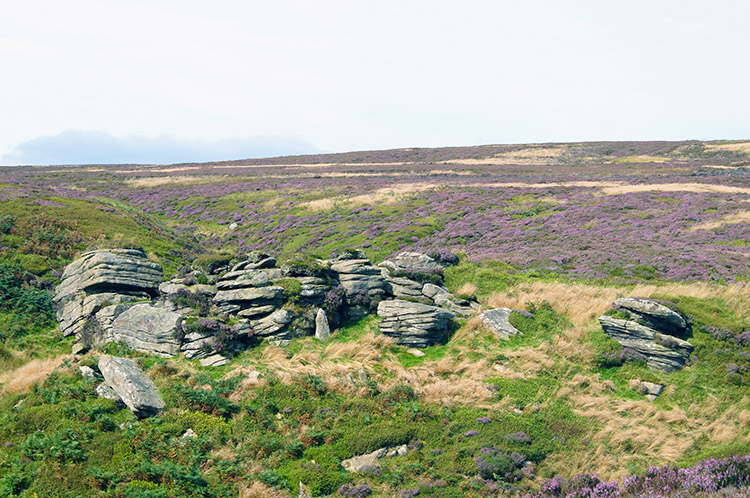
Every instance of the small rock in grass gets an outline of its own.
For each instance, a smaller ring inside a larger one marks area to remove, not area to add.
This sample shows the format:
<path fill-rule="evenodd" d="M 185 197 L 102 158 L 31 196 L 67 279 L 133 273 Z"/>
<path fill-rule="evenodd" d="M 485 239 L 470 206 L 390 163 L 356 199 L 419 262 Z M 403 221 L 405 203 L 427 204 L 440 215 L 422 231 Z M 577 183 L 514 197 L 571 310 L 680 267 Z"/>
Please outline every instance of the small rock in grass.
<path fill-rule="evenodd" d="M 415 348 L 409 348 L 406 352 L 416 357 L 421 357 L 425 356 L 425 353 Z"/>

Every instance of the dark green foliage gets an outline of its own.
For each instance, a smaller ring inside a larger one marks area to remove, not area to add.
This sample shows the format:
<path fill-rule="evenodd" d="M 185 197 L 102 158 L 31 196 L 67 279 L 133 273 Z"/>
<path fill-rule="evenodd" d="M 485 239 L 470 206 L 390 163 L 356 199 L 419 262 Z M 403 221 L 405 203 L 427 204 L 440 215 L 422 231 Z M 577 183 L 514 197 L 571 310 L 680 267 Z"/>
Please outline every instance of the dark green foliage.
<path fill-rule="evenodd" d="M 326 269 L 315 256 L 304 253 L 300 253 L 292 257 L 281 265 L 281 269 L 286 276 L 293 277 L 311 276 L 318 277 L 324 277 L 327 271 Z"/>
<path fill-rule="evenodd" d="M 405 278 L 424 284 L 429 283 L 437 285 L 442 285 L 444 277 L 442 270 L 427 271 L 423 271 L 411 269 L 406 269 L 404 270 L 393 272 L 393 276 Z"/>
<path fill-rule="evenodd" d="M 227 267 L 234 256 L 230 254 L 211 254 L 207 255 L 203 255 L 196 258 L 193 262 L 192 266 L 196 269 L 209 274 L 215 273 L 223 268 Z"/>
<path fill-rule="evenodd" d="M 288 278 L 275 281 L 274 284 L 283 288 L 283 297 L 284 301 L 292 304 L 296 304 L 300 301 L 301 295 L 301 285 L 300 281 L 293 278 Z"/>
<path fill-rule="evenodd" d="M 631 320 L 631 315 L 627 312 L 621 309 L 613 307 L 605 312 L 604 315 L 609 316 L 613 318 L 627 320 Z"/>
<path fill-rule="evenodd" d="M 238 411 L 238 406 L 227 399 L 221 396 L 214 391 L 210 390 L 181 385 L 171 387 L 166 391 L 165 396 L 168 401 L 183 409 L 201 411 L 208 414 L 224 417 L 228 417 Z"/>

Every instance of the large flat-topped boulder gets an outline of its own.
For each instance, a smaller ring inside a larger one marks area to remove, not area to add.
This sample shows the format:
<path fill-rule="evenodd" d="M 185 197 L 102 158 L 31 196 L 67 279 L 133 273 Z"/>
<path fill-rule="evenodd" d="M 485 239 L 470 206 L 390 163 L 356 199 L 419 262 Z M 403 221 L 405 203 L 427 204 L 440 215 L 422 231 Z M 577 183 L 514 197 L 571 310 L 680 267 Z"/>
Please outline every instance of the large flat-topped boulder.
<path fill-rule="evenodd" d="M 217 288 L 220 290 L 229 290 L 250 287 L 262 287 L 268 285 L 269 281 L 269 276 L 267 271 L 255 269 L 257 270 L 238 270 L 229 272 L 221 277 L 221 278 L 217 283 Z"/>
<path fill-rule="evenodd" d="M 615 305 L 629 313 L 634 319 L 639 321 L 645 325 L 661 332 L 673 335 L 682 336 L 687 333 L 688 325 L 683 316 L 669 308 L 657 302 L 651 300 L 638 298 L 620 298 L 615 301 Z"/>
<path fill-rule="evenodd" d="M 402 300 L 396 299 L 380 302 L 378 306 L 378 316 L 382 318 L 379 326 L 382 333 L 395 338 L 398 344 L 419 347 L 426 347 L 439 342 L 448 333 L 451 321 L 456 315 L 452 312 L 438 307 Z"/>
<path fill-rule="evenodd" d="M 605 333 L 617 341 L 623 346 L 632 349 L 645 356 L 647 365 L 654 369 L 669 372 L 680 369 L 685 365 L 694 348 L 689 342 L 670 335 L 661 333 L 649 327 L 630 320 L 620 319 L 604 315 L 600 317 L 599 321 Z"/>
<path fill-rule="evenodd" d="M 112 341 L 124 343 L 134 350 L 158 355 L 164 357 L 173 357 L 179 352 L 180 344 L 176 337 L 176 327 L 181 315 L 163 308 L 156 308 L 147 303 L 140 303 L 131 307 L 118 316 L 112 323 L 108 338 Z"/>
<path fill-rule="evenodd" d="M 226 313 L 237 313 L 246 310 L 252 310 L 258 308 L 265 310 L 272 310 L 280 306 L 282 303 L 283 288 L 278 286 L 267 286 L 263 287 L 245 287 L 237 289 L 221 290 L 214 296 L 213 301 L 221 312 Z"/>
<path fill-rule="evenodd" d="M 157 294 L 157 289 L 163 278 L 163 271 L 161 265 L 148 260 L 144 252 L 137 249 L 110 249 L 90 251 L 85 253 L 78 259 L 66 267 L 59 285 L 56 290 L 55 300 L 59 302 L 79 291 L 85 291 L 88 293 L 101 292 L 144 291 L 153 296 Z"/>
<path fill-rule="evenodd" d="M 124 358 L 105 355 L 100 357 L 98 365 L 106 384 L 111 387 L 134 414 L 140 418 L 151 416 L 160 412 L 166 406 L 163 400 L 158 394 L 156 386 L 153 382 L 140 368 L 134 361 Z"/>
<path fill-rule="evenodd" d="M 370 275 L 380 275 L 382 270 L 372 264 L 370 260 L 366 259 L 348 259 L 350 260 L 330 261 L 329 262 L 331 270 L 340 273 Z"/>

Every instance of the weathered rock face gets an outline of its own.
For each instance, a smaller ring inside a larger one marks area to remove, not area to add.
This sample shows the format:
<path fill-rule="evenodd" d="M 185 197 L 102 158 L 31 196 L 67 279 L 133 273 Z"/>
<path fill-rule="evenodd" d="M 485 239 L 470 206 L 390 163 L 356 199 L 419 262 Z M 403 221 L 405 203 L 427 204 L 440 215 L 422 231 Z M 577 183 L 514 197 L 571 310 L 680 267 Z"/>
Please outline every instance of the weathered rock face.
<path fill-rule="evenodd" d="M 522 333 L 512 325 L 510 323 L 509 318 L 513 310 L 506 308 L 498 308 L 486 311 L 480 314 L 479 318 L 482 324 L 494 333 L 501 339 L 506 340 L 515 335 Z"/>
<path fill-rule="evenodd" d="M 693 346 L 688 342 L 673 336 L 661 333 L 651 328 L 630 320 L 619 319 L 608 316 L 600 316 L 599 322 L 606 333 L 625 347 L 631 348 L 646 357 L 647 365 L 651 368 L 667 372 L 680 369 L 684 366 L 693 350 Z"/>
<path fill-rule="evenodd" d="M 380 269 L 372 264 L 368 259 L 350 259 L 348 260 L 337 260 L 329 261 L 330 269 L 337 273 L 339 282 L 346 291 L 348 297 L 363 296 L 371 297 L 378 296 L 382 296 L 386 294 L 386 283 Z"/>
<path fill-rule="evenodd" d="M 404 298 L 415 299 L 427 303 L 429 300 L 423 295 L 422 290 L 423 286 L 419 283 L 406 278 L 386 276 L 386 293 L 396 298 Z"/>
<path fill-rule="evenodd" d="M 60 284 L 56 290 L 56 300 L 61 301 L 67 296 L 73 295 L 79 291 L 85 291 L 90 294 L 104 292 L 143 291 L 154 297 L 159 284 L 163 279 L 163 271 L 159 264 L 149 261 L 142 250 L 131 249 L 91 250 L 85 253 L 77 260 L 67 266 L 63 274 Z"/>
<path fill-rule="evenodd" d="M 122 342 L 134 350 L 158 355 L 164 357 L 176 356 L 181 344 L 176 338 L 176 325 L 182 315 L 162 308 L 156 308 L 147 303 L 141 303 L 133 306 L 118 316 L 112 323 L 108 339 L 115 342 Z"/>
<path fill-rule="evenodd" d="M 634 298 L 620 298 L 615 301 L 616 306 L 625 310 L 636 320 L 651 328 L 670 335 L 683 336 L 688 332 L 688 324 L 681 315 L 667 307 L 651 300 Z"/>
<path fill-rule="evenodd" d="M 383 319 L 379 325 L 381 332 L 386 335 L 396 338 L 397 343 L 416 347 L 427 347 L 440 341 L 449 331 L 450 322 L 456 315 L 448 310 L 432 306 L 397 299 L 379 302 L 377 314 Z"/>
<path fill-rule="evenodd" d="M 322 304 L 328 291 L 332 288 L 330 284 L 325 278 L 307 276 L 301 277 L 292 277 L 300 282 L 301 288 L 300 292 L 301 304 L 316 305 Z"/>
<path fill-rule="evenodd" d="M 477 303 L 472 303 L 467 301 L 463 301 L 458 299 L 444 287 L 435 285 L 430 283 L 425 283 L 422 289 L 422 294 L 431 300 L 435 305 L 449 310 L 457 315 L 468 316 L 474 313 L 478 307 Z"/>
<path fill-rule="evenodd" d="M 439 263 L 429 256 L 425 254 L 416 252 L 402 252 L 392 260 L 388 260 L 380 264 L 379 266 L 386 268 L 393 272 L 404 271 L 408 270 L 413 271 L 430 273 L 442 271 L 444 267 Z"/>
<path fill-rule="evenodd" d="M 145 300 L 149 300 L 156 295 L 159 284 L 163 277 L 161 266 L 148 260 L 142 250 L 119 249 L 91 251 L 83 254 L 80 258 L 66 267 L 54 298 L 57 308 L 57 317 L 61 332 L 66 336 L 75 335 L 77 339 L 76 351 L 84 351 L 92 345 L 106 342 L 111 325 L 116 318 L 136 303 Z"/>
<path fill-rule="evenodd" d="M 265 286 L 263 287 L 246 287 L 228 290 L 221 290 L 214 296 L 213 300 L 220 312 L 227 314 L 236 314 L 240 316 L 251 317 L 267 314 L 273 310 L 281 306 L 282 302 L 283 288 L 276 286 Z"/>
<path fill-rule="evenodd" d="M 640 387 L 639 387 L 641 391 L 649 401 L 655 401 L 658 396 L 662 393 L 664 389 L 664 385 L 643 381 L 645 382 L 641 382 Z"/>
<path fill-rule="evenodd" d="M 99 360 L 99 369 L 104 377 L 106 384 L 111 387 L 134 414 L 140 418 L 155 415 L 165 408 L 165 403 L 159 395 L 153 381 L 140 369 L 136 363 L 129 359 L 103 355 Z"/>

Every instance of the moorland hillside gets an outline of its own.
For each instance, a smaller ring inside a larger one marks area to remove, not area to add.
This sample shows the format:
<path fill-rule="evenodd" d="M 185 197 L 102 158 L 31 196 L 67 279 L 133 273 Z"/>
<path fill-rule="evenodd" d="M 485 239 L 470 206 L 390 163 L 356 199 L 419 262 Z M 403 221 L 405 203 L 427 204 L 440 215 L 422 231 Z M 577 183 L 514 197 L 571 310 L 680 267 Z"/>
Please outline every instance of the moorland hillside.
<path fill-rule="evenodd" d="M 187 496 L 516 496 L 744 496 L 750 477 L 750 397 L 746 396 L 750 375 L 750 143 L 693 141 L 532 144 L 361 152 L 181 165 L 88 165 L 0 168 L 0 496 L 182 497 Z"/>

